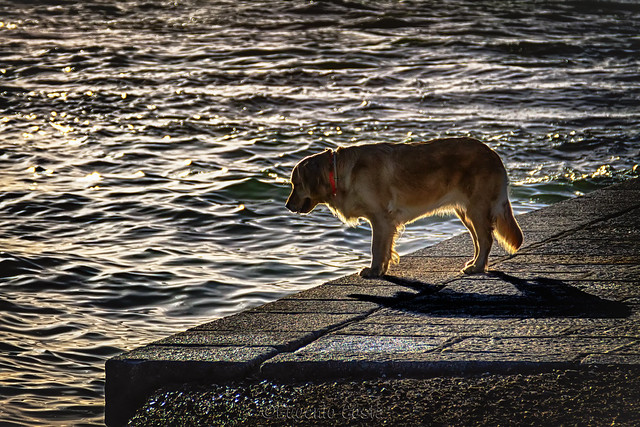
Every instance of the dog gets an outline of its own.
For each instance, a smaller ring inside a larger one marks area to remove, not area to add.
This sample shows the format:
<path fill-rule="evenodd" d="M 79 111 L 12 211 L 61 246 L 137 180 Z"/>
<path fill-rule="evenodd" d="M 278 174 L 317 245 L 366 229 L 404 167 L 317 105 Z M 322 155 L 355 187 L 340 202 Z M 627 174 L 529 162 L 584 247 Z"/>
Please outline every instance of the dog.
<path fill-rule="evenodd" d="M 386 143 L 362 145 L 325 151 L 302 159 L 294 168 L 291 175 L 292 190 L 285 207 L 294 213 L 308 214 L 319 204 L 326 204 L 333 214 L 345 223 L 354 226 L 362 219 L 368 221 L 372 227 L 371 265 L 359 273 L 364 278 L 382 277 L 387 273 L 390 263 L 400 261 L 394 248 L 396 239 L 403 226 L 425 216 L 436 214 L 455 213 L 471 234 L 474 246 L 474 257 L 464 265 L 462 272 L 468 274 L 487 272 L 488 256 L 493 242 L 492 233 L 508 253 L 515 253 L 523 243 L 523 234 L 514 216 L 507 192 L 508 179 L 504 165 L 496 152 L 477 139 L 464 137 L 437 139 L 419 143 Z"/>

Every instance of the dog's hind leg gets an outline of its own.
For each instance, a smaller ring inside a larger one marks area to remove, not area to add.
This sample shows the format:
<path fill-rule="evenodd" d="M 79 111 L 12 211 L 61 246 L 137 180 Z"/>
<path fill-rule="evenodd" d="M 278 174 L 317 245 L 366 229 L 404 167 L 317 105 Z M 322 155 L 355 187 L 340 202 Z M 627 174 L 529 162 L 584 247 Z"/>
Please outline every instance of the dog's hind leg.
<path fill-rule="evenodd" d="M 492 229 L 491 212 L 489 208 L 479 208 L 477 207 L 467 212 L 467 218 L 472 226 L 476 240 L 475 244 L 477 249 L 476 255 L 472 263 L 468 263 L 462 271 L 467 274 L 471 274 L 485 272 L 487 268 L 488 258 L 493 242 Z"/>
<path fill-rule="evenodd" d="M 363 269 L 360 274 L 363 278 L 373 278 L 383 276 L 387 271 L 392 258 L 393 248 L 397 230 L 397 226 L 387 219 L 373 219 L 369 221 L 372 228 L 372 235 L 371 254 L 372 258 L 370 267 Z"/>

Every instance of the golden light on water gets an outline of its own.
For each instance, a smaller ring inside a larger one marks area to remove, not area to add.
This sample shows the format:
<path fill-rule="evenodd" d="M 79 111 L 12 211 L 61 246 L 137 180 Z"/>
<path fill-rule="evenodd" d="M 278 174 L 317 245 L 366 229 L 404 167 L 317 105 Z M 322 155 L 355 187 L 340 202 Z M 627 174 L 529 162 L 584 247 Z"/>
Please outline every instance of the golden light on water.
<path fill-rule="evenodd" d="M 18 25 L 15 23 L 10 22 L 6 22 L 0 21 L 0 29 L 14 30 L 14 29 L 18 28 Z"/>
<path fill-rule="evenodd" d="M 50 122 L 51 127 L 52 127 L 57 130 L 66 135 L 74 130 L 75 129 L 69 126 L 54 122 Z"/>
<path fill-rule="evenodd" d="M 83 177 L 77 179 L 76 182 L 89 187 L 95 186 L 95 184 L 96 184 L 102 180 L 102 178 L 101 174 L 95 171 Z"/>
<path fill-rule="evenodd" d="M 539 166 L 531 170 L 528 174 L 529 176 L 523 179 L 516 180 L 512 183 L 516 185 L 526 185 L 541 184 L 559 181 L 566 181 L 573 182 L 591 179 L 607 177 L 614 177 L 614 171 L 610 164 L 602 164 L 595 171 L 591 172 L 583 173 L 573 170 L 568 170 L 556 173 L 548 173 L 539 175 L 544 169 L 542 165 Z M 636 170 L 638 165 L 634 165 L 633 170 L 634 172 Z"/>

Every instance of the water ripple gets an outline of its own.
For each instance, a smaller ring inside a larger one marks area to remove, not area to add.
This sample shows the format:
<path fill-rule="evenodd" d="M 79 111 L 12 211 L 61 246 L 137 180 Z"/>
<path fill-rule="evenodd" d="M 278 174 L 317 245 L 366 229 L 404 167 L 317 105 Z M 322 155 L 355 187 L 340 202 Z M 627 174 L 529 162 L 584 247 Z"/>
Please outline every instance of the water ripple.
<path fill-rule="evenodd" d="M 372 142 L 415 141 L 448 135 L 468 135 L 482 138 L 503 156 L 510 176 L 515 211 L 523 212 L 638 175 L 640 104 L 640 7 L 632 2 L 532 2 L 450 1 L 361 2 L 344 0 L 273 2 L 130 0 L 116 2 L 88 1 L 0 2 L 0 319 L 1 419 L 14 424 L 102 424 L 103 362 L 113 355 L 196 324 L 251 307 L 356 270 L 368 260 L 369 227 L 346 229 L 321 208 L 310 217 L 290 216 L 284 208 L 290 170 L 300 158 L 326 148 Z M 463 230 L 452 219 L 429 219 L 407 227 L 398 247 L 403 254 Z"/>

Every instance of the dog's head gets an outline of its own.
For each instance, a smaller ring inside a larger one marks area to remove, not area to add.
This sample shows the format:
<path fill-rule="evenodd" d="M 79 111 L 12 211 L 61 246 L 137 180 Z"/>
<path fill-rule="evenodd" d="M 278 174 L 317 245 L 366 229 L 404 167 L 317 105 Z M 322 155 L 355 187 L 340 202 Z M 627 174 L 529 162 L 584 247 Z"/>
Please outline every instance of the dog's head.
<path fill-rule="evenodd" d="M 291 179 L 292 191 L 286 203 L 286 208 L 295 213 L 308 214 L 315 208 L 317 204 L 325 202 L 329 196 L 328 185 L 329 153 L 329 149 L 327 151 L 307 157 L 300 161 L 294 168 L 292 172 Z"/>

